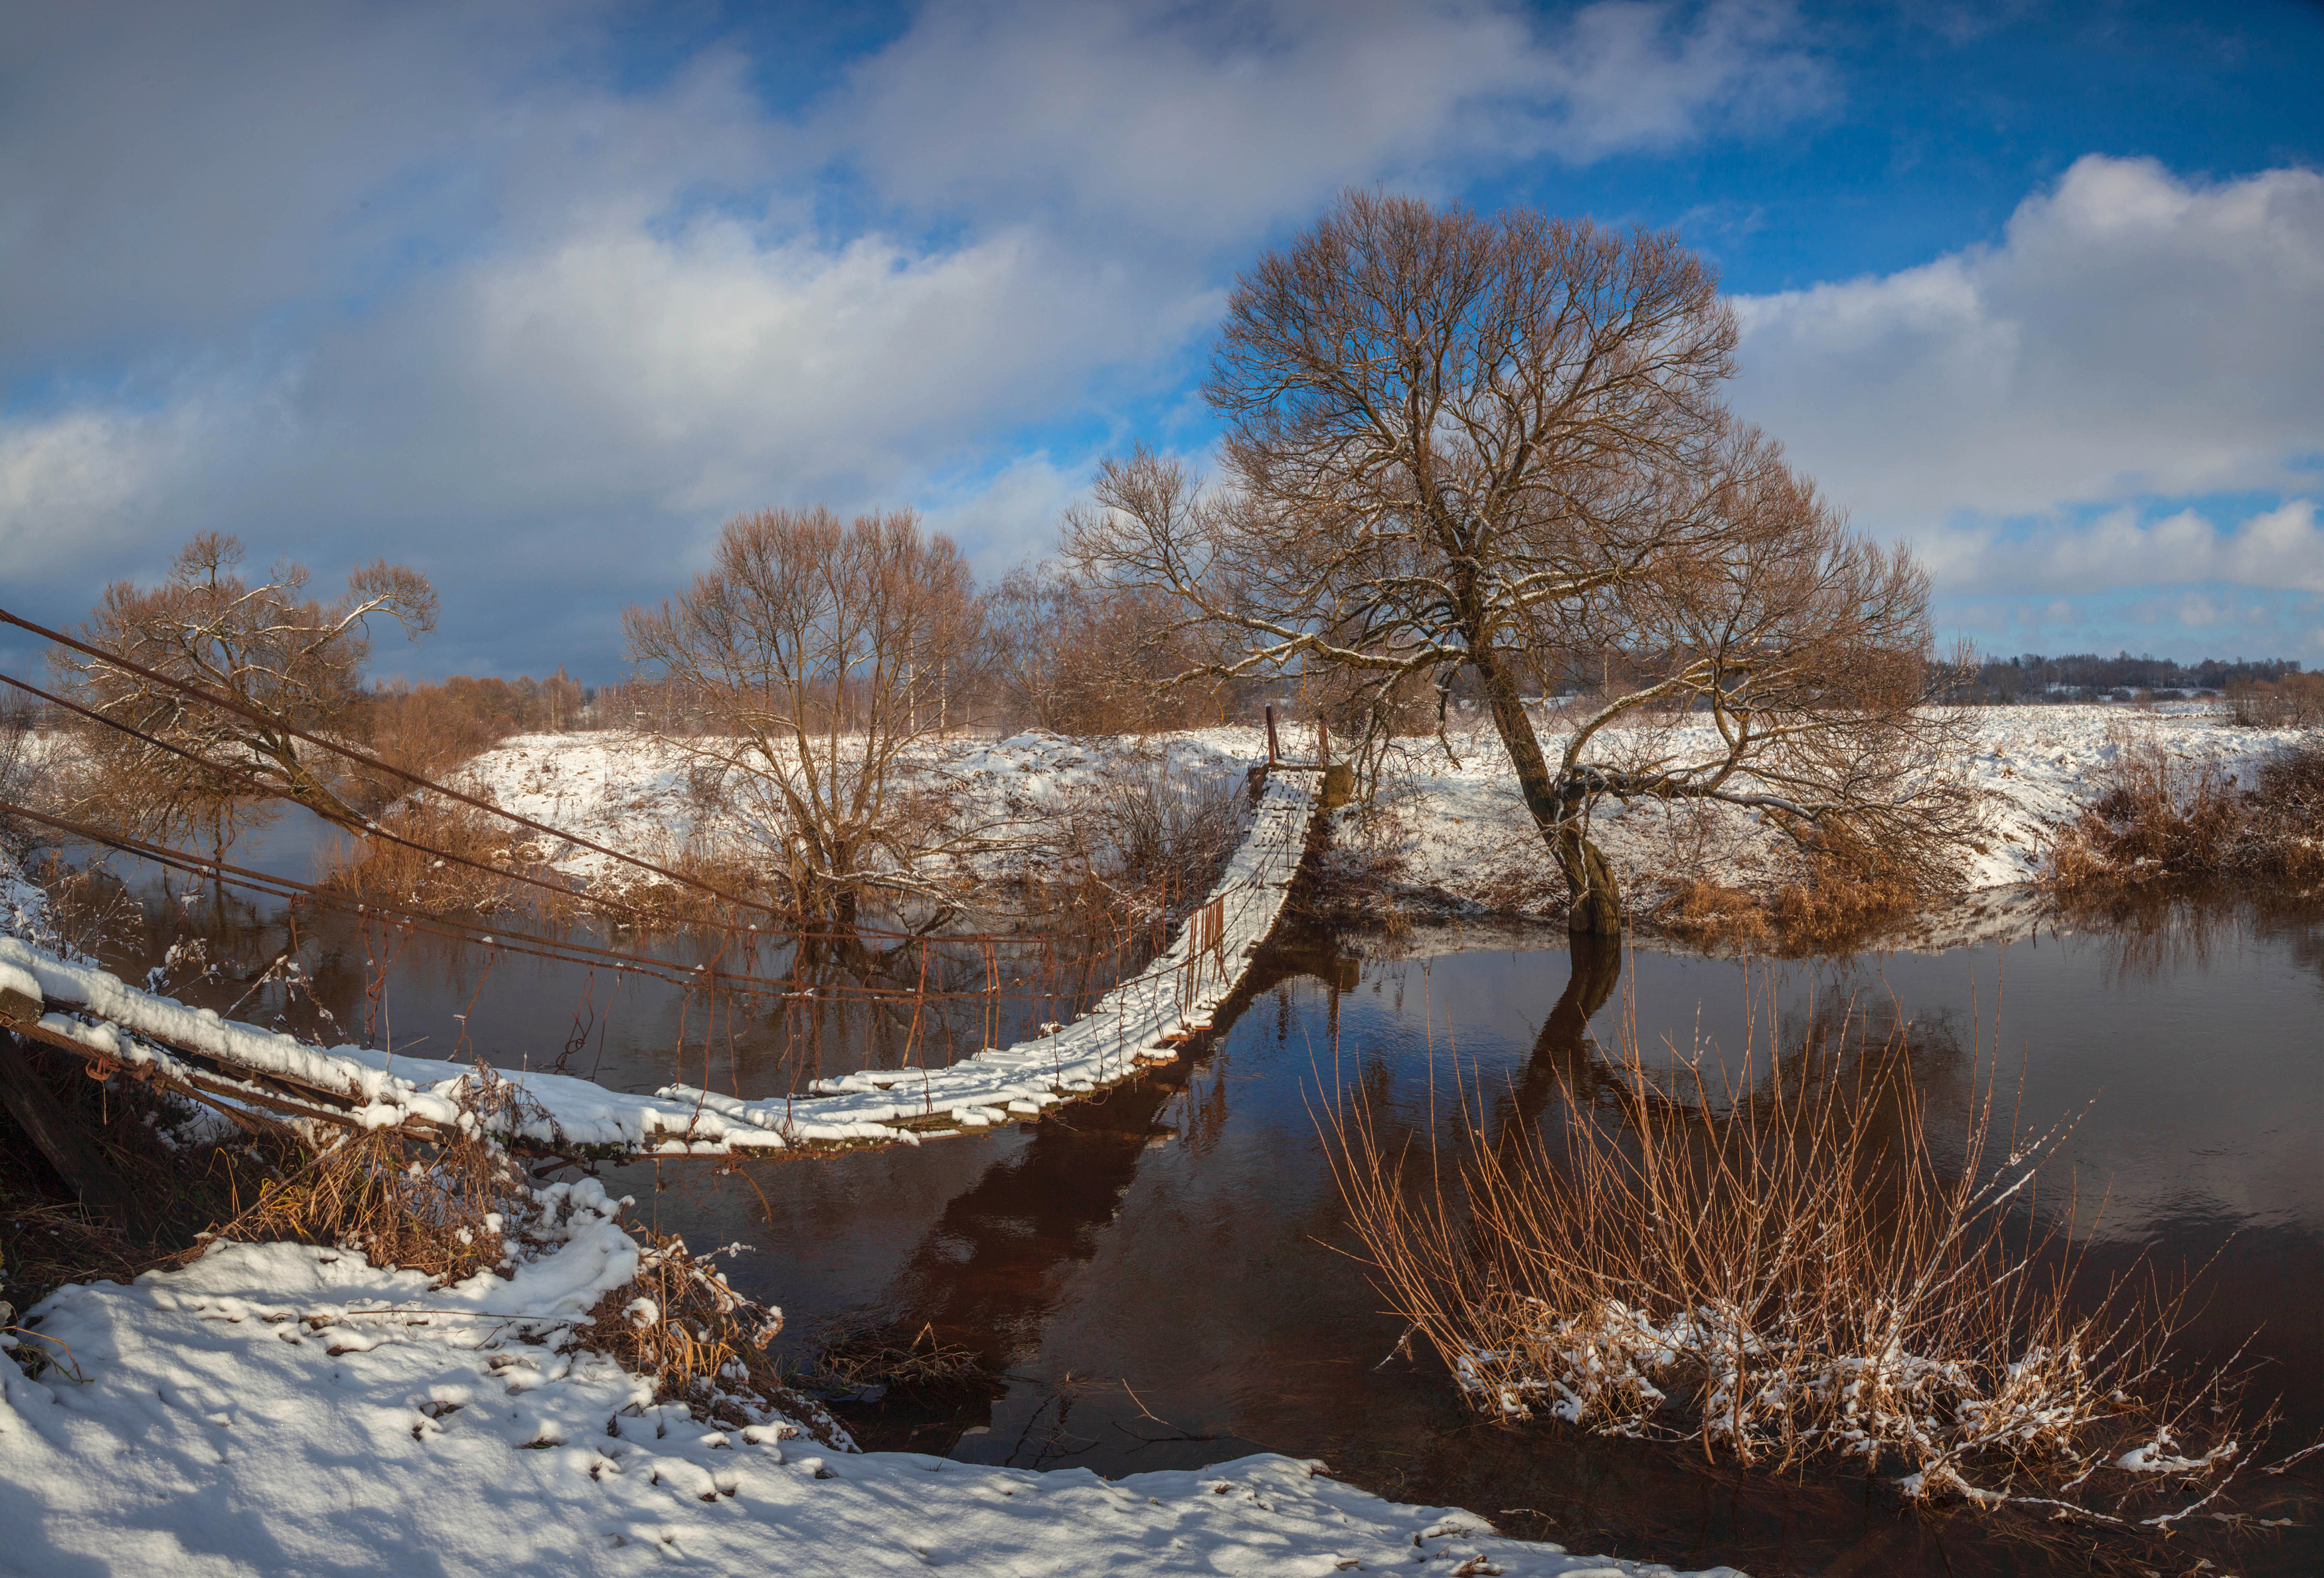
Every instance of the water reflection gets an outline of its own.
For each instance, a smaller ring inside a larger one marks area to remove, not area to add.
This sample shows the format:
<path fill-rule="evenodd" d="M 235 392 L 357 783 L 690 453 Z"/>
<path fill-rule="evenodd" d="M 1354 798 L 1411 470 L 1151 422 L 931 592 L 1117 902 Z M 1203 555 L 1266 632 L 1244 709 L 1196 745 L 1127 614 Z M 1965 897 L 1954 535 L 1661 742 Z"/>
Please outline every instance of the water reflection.
<path fill-rule="evenodd" d="M 2050 1570 L 2053 1555 L 1987 1546 L 1967 1527 L 1897 1525 L 1889 1494 L 1858 1481 L 1774 1487 L 1680 1462 L 1662 1450 L 1549 1430 L 1508 1433 L 1466 1418 L 1432 1362 L 1397 1355 L 1399 1327 L 1364 1283 L 1315 1133 L 1312 1103 L 1342 1076 L 1416 1132 L 1451 1094 L 1450 1060 L 1459 1057 L 1511 1121 L 1542 1121 L 1564 1089 L 1588 1091 L 1631 1013 L 1639 1042 L 1675 1068 L 1700 1048 L 1781 1045 L 1787 1070 L 1832 1066 L 1803 1054 L 1910 1035 L 1920 1095 L 1937 1120 L 1959 1124 L 1997 1046 L 2009 1095 L 2030 1121 L 2100 1100 L 2070 1143 L 2086 1192 L 2116 1195 L 2090 1254 L 2101 1274 L 2142 1255 L 2166 1267 L 2202 1262 L 2239 1230 L 2212 1270 L 2207 1312 L 2188 1334 L 2196 1358 L 2223 1358 L 2259 1324 L 2269 1382 L 2292 1404 L 2284 1440 L 2323 1426 L 2324 1212 L 2308 1205 L 2314 1142 L 2324 1131 L 2310 918 L 2214 922 L 2206 964 L 2126 981 L 2108 938 L 2081 935 L 1934 955 L 1761 966 L 1646 951 L 1568 962 L 1561 945 L 1385 961 L 1354 958 L 1325 937 L 1272 951 L 1250 1000 L 1210 1052 L 1180 1072 L 1002 1137 L 761 1173 L 773 1217 L 733 1198 L 689 1201 L 687 1226 L 780 1247 L 747 1272 L 805 1328 L 853 1315 L 974 1343 L 1014 1377 L 997 1403 L 936 1419 L 906 1408 L 856 1411 L 872 1440 L 982 1461 L 1087 1464 L 1106 1472 L 1215 1461 L 1257 1446 L 1319 1457 L 1375 1489 L 1501 1512 L 1513 1530 L 1682 1563 L 1725 1559 L 1760 1572 L 1817 1571 L 1841 1556 L 1903 1572 Z M 2324 1549 L 2294 1543 L 2236 1554 L 2236 1571 L 2306 1572 Z M 2190 1059 L 2176 1027 L 2204 1017 L 2226 1024 Z"/>
<path fill-rule="evenodd" d="M 1684 1462 L 1663 1449 L 1543 1429 L 1510 1433 L 1470 1419 L 1432 1361 L 1398 1353 L 1399 1325 L 1365 1283 L 1315 1130 L 1315 1103 L 1344 1078 L 1402 1130 L 1420 1133 L 1454 1095 L 1454 1058 L 1512 1125 L 1554 1121 L 1562 1090 L 1592 1100 L 1609 1048 L 1633 1034 L 1642 1057 L 1674 1078 L 1706 1056 L 1713 1082 L 1743 1047 L 1803 1051 L 1906 1035 L 1932 1121 L 1961 1128 L 1983 1071 L 1993 1068 L 2030 1127 L 2097 1102 L 2069 1143 L 2085 1199 L 2105 1209 L 2080 1224 L 2094 1270 L 2215 1262 L 2190 1341 L 2197 1358 L 2222 1358 L 2259 1325 L 2264 1383 L 2288 1399 L 2287 1441 L 2324 1426 L 2324 906 L 2221 895 L 2177 906 L 2061 919 L 2033 938 L 1935 953 L 1766 964 L 1605 947 L 1570 956 L 1563 935 L 1397 960 L 1360 957 L 1332 937 L 1291 937 L 1262 954 L 1251 989 L 1201 1057 L 1108 1095 L 1000 1133 L 715 1176 L 687 1163 L 612 1169 L 645 1216 L 706 1242 L 754 1241 L 738 1279 L 786 1309 L 801 1340 L 832 1320 L 871 1320 L 973 1345 L 1011 1378 L 999 1399 L 953 1412 L 856 1410 L 874 1443 L 1024 1464 L 1085 1463 L 1109 1473 L 1209 1463 L 1262 1448 L 1313 1457 L 1383 1493 L 1470 1505 L 1516 1532 L 1692 1566 L 1725 1560 L 1757 1572 L 2048 1572 L 2052 1556 L 1982 1544 L 1969 1527 L 1898 1523 L 1878 1486 L 1829 1481 L 1778 1487 Z M 469 953 L 416 937 L 393 962 L 385 999 L 398 1045 L 469 1046 L 512 1065 L 557 1059 L 630 1089 L 685 1074 L 762 1088 L 794 1060 L 781 1019 L 742 1010 L 709 1018 L 681 992 L 511 957 L 484 967 Z M 286 942 L 290 918 L 233 906 L 175 922 L 214 943 L 224 991 L 242 992 Z M 342 1019 L 364 1009 L 366 939 L 300 919 L 311 999 Z M 2218 1564 L 2246 1573 L 2312 1572 L 2324 1563 L 2313 1517 L 2300 1528 Z M 163 944 L 158 918 L 143 956 L 121 961 L 134 976 Z M 891 1024 L 881 1057 L 911 1056 Z M 278 997 L 286 1023 L 308 1010 Z"/>

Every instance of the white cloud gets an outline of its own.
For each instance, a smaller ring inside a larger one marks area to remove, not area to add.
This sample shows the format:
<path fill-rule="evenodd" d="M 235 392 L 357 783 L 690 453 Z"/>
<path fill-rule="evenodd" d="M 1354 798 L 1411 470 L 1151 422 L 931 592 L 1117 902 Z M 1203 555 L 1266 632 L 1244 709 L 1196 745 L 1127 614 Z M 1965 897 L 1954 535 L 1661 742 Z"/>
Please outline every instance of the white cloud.
<path fill-rule="evenodd" d="M 1549 25 L 1510 5 L 1342 5 L 1270 0 L 1190 8 L 1140 4 L 932 5 L 803 116 L 786 119 L 754 97 L 752 61 L 716 47 L 645 88 L 618 84 L 611 5 L 396 6 L 325 0 L 295 10 L 230 3 L 222 9 L 124 5 L 18 12 L 0 79 L 0 138 L 16 157 L 0 162 L 0 376 L 53 393 L 0 415 L 0 575 L 51 585 L 69 609 L 108 573 L 147 572 L 190 531 L 236 530 L 259 558 L 296 550 L 321 573 L 383 548 L 435 572 L 448 593 L 442 650 L 462 621 L 603 634 L 606 608 L 673 577 L 731 511 L 771 502 L 926 503 L 990 567 L 1040 545 L 1086 465 L 1010 456 L 1029 428 L 1167 392 L 1219 311 L 1217 254 L 1305 216 L 1334 187 L 1540 150 L 1578 161 L 1793 113 L 1821 90 L 1788 8 L 1729 1 L 1687 9 L 1614 1 Z M 833 230 L 823 202 L 838 167 L 870 179 L 843 206 L 881 217 Z"/>
<path fill-rule="evenodd" d="M 1722 0 L 1696 11 L 1618 0 L 1587 6 L 1555 26 L 1513 7 L 1460 0 L 1253 0 L 1210 7 L 1110 0 L 1062 6 L 1034 0 L 953 0 L 930 6 L 903 38 L 859 66 L 817 118 L 815 130 L 893 199 L 926 209 L 1066 210 L 1087 221 L 1123 224 L 1168 247 L 1236 240 L 1306 211 L 1342 184 L 1425 180 L 1445 164 L 1545 153 L 1574 161 L 1683 143 L 1716 125 L 1773 123 L 1821 101 L 1827 86 L 1788 5 Z"/>
<path fill-rule="evenodd" d="M 2324 370 L 2314 328 L 2324 321 L 2324 174 L 2286 168 L 2213 185 L 2178 178 L 2153 161 L 2089 156 L 2075 162 L 2057 186 L 2021 203 L 1998 245 L 1969 249 L 1895 274 L 1737 300 L 1744 328 L 1738 406 L 1788 443 L 1795 458 L 1868 527 L 1923 532 L 1960 514 L 2041 514 L 2069 504 L 2234 490 L 2292 490 L 2305 479 L 2294 463 L 2324 450 Z M 2104 545 L 2091 540 L 2089 568 L 2107 574 Z M 2150 532 L 2129 545 L 2141 555 L 2164 551 Z M 1928 539 L 1940 561 L 1954 549 Z"/>
<path fill-rule="evenodd" d="M 1918 548 L 1936 586 L 1950 593 L 2088 594 L 2145 586 L 2225 585 L 2270 591 L 2324 592 L 2324 535 L 2314 500 L 2297 497 L 2222 531 L 2192 509 L 2146 521 L 2135 509 L 2117 509 L 2084 522 L 2051 521 L 2028 528 L 1980 524 L 1937 526 L 1920 532 Z"/>

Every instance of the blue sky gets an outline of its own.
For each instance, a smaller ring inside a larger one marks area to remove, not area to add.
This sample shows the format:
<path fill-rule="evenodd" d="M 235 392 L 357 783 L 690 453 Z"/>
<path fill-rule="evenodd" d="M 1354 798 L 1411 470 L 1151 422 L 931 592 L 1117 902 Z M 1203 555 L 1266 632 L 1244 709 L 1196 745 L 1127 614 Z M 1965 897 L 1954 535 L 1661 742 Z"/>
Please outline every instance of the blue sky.
<path fill-rule="evenodd" d="M 2324 659 L 2324 6 L 1652 5 L 981 3 L 871 6 L 310 4 L 0 5 L 0 551 L 6 605 L 50 620 L 78 617 L 109 577 L 151 578 L 193 531 L 234 530 L 259 559 L 295 553 L 326 583 L 382 552 L 427 570 L 446 595 L 442 626 L 422 647 L 382 642 L 381 671 L 622 672 L 618 610 L 677 585 L 730 513 L 770 503 L 921 507 L 990 575 L 1044 549 L 1102 453 L 1140 438 L 1200 457 L 1213 435 L 1194 389 L 1226 287 L 1349 183 L 1678 228 L 1719 265 L 1746 328 L 1733 395 L 1868 532 L 1914 542 L 1931 568 L 1944 625 L 1996 651 L 2089 650 Z"/>

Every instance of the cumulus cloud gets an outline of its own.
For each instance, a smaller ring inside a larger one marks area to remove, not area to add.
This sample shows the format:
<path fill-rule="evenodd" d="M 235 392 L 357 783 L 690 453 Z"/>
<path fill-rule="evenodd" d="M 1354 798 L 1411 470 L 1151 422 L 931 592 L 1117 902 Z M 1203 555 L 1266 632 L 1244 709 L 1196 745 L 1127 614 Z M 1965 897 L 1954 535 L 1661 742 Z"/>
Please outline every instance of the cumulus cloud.
<path fill-rule="evenodd" d="M 2090 594 L 2135 586 L 2200 583 L 2278 591 L 2324 592 L 2324 537 L 2314 500 L 2296 498 L 2223 529 L 2191 508 L 2148 521 L 2133 509 L 2114 510 L 2083 522 L 2050 522 L 2029 529 L 1983 525 L 1940 527 L 1923 533 L 1919 549 L 1936 583 L 1954 593 Z M 2199 611 L 2215 604 L 2199 600 L 2185 604 Z M 2214 623 L 2209 616 L 2188 623 Z"/>
<path fill-rule="evenodd" d="M 1923 532 L 1966 512 L 1990 517 L 2046 513 L 2070 504 L 2240 490 L 2293 491 L 2309 477 L 2299 466 L 2324 450 L 2324 359 L 2317 356 L 2313 325 L 2324 322 L 2324 174 L 2291 167 L 2214 184 L 2176 176 L 2152 160 L 2088 156 L 2016 208 L 2001 240 L 1896 273 L 1736 301 L 1744 329 L 1738 405 L 1790 444 L 1795 458 L 1868 527 Z M 2147 559 L 2168 554 L 2169 525 L 2125 542 Z M 1965 538 L 1928 542 L 1949 575 Z M 2105 552 L 2092 552 L 2091 573 L 2109 574 Z"/>
<path fill-rule="evenodd" d="M 1514 8 L 1461 0 L 1255 0 L 1203 10 L 1145 0 L 1098 0 L 1066 7 L 1028 0 L 949 0 L 930 7 L 904 38 L 856 68 L 816 123 L 822 134 L 891 198 L 928 208 L 1051 207 L 1186 243 L 1233 240 L 1307 209 L 1343 183 L 1418 180 L 1479 158 L 1549 155 L 1577 162 L 1618 152 L 1667 148 L 1720 126 L 1773 123 L 1821 103 L 1830 88 L 1788 5 L 1723 0 L 1697 10 L 1611 0 L 1552 22 Z"/>
<path fill-rule="evenodd" d="M 0 410 L 0 573 L 75 606 L 108 574 L 152 571 L 190 531 L 237 530 L 259 558 L 295 549 L 323 572 L 384 549 L 434 573 L 447 593 L 439 658 L 488 662 L 493 641 L 609 646 L 610 607 L 682 569 L 730 511 L 771 502 L 927 503 L 990 569 L 1039 543 L 1085 460 L 1016 457 L 1041 426 L 1167 393 L 1219 310 L 1218 254 L 1306 215 L 1335 186 L 1543 151 L 1575 161 L 1792 114 L 1822 90 L 1788 9 L 1733 0 L 1688 9 L 1609 0 L 1554 22 L 1473 0 L 1370 9 L 1286 0 L 1209 5 L 934 4 L 804 111 L 762 102 L 739 46 L 717 45 L 641 84 L 621 75 L 618 8 L 587 4 L 389 7 L 323 0 L 308 6 L 42 8 L 17 12 L 0 84 L 0 136 L 48 153 L 0 165 L 0 379 L 19 396 Z"/>

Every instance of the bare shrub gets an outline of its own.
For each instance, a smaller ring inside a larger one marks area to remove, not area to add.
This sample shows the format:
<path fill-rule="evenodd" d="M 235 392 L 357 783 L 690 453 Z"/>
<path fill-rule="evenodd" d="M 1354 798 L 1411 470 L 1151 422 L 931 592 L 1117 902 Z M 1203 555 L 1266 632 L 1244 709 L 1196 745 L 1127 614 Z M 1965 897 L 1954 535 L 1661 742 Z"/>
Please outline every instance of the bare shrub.
<path fill-rule="evenodd" d="M 20 698 L 0 697 L 0 799 L 22 805 L 30 801 L 40 777 L 40 743 L 35 734 L 32 708 Z M 31 830 L 18 819 L 0 814 L 0 863 L 23 863 L 36 841 Z"/>
<path fill-rule="evenodd" d="M 2235 721 L 2241 725 L 2270 728 L 2310 727 L 2324 724 L 2324 673 L 2303 673 L 2295 671 L 2283 674 L 2276 679 L 2244 678 L 2228 683 L 2226 693 Z"/>
<path fill-rule="evenodd" d="M 780 1312 L 737 1293 L 709 1256 L 696 1257 L 678 1235 L 632 1229 L 641 1243 L 637 1275 L 602 1296 L 578 1341 L 654 1383 L 656 1401 L 684 1403 L 697 1420 L 736 1426 L 766 1425 L 788 1417 L 817 1440 L 841 1450 L 853 1449 L 845 1431 L 817 1402 L 787 1384 L 770 1348 L 783 1325 Z"/>
<path fill-rule="evenodd" d="M 1109 776 L 1097 791 L 1075 807 L 1071 818 L 1075 844 L 1084 859 L 1120 883 L 1145 891 L 1189 898 L 1205 892 L 1238 842 L 1248 819 L 1247 781 L 1240 771 L 1210 771 L 1175 763 L 1167 751 L 1147 751 L 1133 757 L 1125 770 Z"/>
<path fill-rule="evenodd" d="M 385 807 L 374 820 L 394 838 L 374 836 L 352 842 L 327 854 L 320 886 L 429 915 L 484 914 L 516 911 L 553 919 L 569 918 L 584 903 L 550 865 L 551 853 L 543 843 L 474 807 L 422 790 Z M 541 885 L 512 880 L 516 874 L 530 877 Z"/>
<path fill-rule="evenodd" d="M 1070 735 L 1148 734 L 1223 722 L 1235 706 L 1235 687 L 1198 678 L 1210 655 L 1184 641 L 1154 639 L 1175 624 L 1174 609 L 1154 592 L 1113 586 L 1047 561 L 1021 567 L 1007 576 L 987 596 L 994 672 L 1003 713 L 1017 721 Z"/>
<path fill-rule="evenodd" d="M 2324 743 L 2309 741 L 2287 748 L 2261 764 L 2251 787 L 2241 786 L 2214 762 L 2181 757 L 2157 742 L 2125 740 L 2099 776 L 2100 795 L 2083 814 L 2052 840 L 2043 880 L 2061 891 L 2125 889 L 2234 874 L 2310 881 L 2324 874 Z"/>
<path fill-rule="evenodd" d="M 2261 766 L 2255 786 L 2246 799 L 2251 825 L 2244 851 L 2244 866 L 2255 872 L 2300 882 L 2324 881 L 2324 738 L 2312 738 L 2282 752 Z"/>
<path fill-rule="evenodd" d="M 355 724 L 373 755 L 396 768 L 439 781 L 456 768 L 510 735 L 526 732 L 558 731 L 576 725 L 583 713 L 582 687 L 560 669 L 547 680 L 537 681 L 525 675 L 515 680 L 456 675 L 439 684 L 418 684 L 399 680 L 379 685 L 364 694 Z M 377 804 L 405 793 L 406 780 L 364 768 L 359 773 Z"/>
<path fill-rule="evenodd" d="M 2063 1226 L 2030 1226 L 2036 1168 L 2063 1135 L 1999 1135 L 1988 1087 L 1975 1097 L 1961 1155 L 1941 1164 L 1901 1038 L 1860 1057 L 1816 1051 L 1713 1089 L 1696 1063 L 1663 1077 L 1642 1065 L 1632 1025 L 1620 1053 L 1587 1095 L 1567 1091 L 1563 1123 L 1502 1130 L 1473 1091 L 1445 1153 L 1384 1144 L 1365 1099 L 1353 1093 L 1323 1123 L 1340 1186 L 1379 1290 L 1442 1357 L 1471 1407 L 1503 1422 L 1545 1416 L 1602 1433 L 1686 1443 L 1766 1469 L 1849 1459 L 1895 1472 L 1911 1499 L 2026 1508 L 2106 1523 L 2135 1522 L 2128 1509 L 2165 1489 L 2227 1477 L 2250 1455 L 2224 1379 L 2177 1385 L 2165 1365 L 2177 1304 L 2125 1282 L 2087 1310 L 2069 1297 L 2073 1258 L 2058 1254 Z"/>

